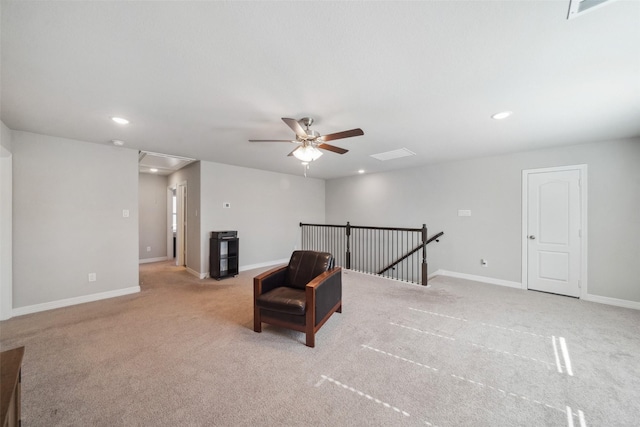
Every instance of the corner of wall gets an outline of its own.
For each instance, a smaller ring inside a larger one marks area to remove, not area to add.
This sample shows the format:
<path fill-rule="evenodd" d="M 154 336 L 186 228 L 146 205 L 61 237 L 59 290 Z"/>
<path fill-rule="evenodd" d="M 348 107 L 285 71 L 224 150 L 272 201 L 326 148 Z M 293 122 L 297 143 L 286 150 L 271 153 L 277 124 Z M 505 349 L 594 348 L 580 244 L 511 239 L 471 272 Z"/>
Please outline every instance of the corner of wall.
<path fill-rule="evenodd" d="M 12 174 L 13 176 L 12 141 L 13 137 L 12 132 L 4 123 L 0 121 L 0 194 L 0 320 L 5 320 L 12 317 L 13 301 L 12 242 L 12 230 L 13 226 L 12 215 L 12 191 L 13 187 Z"/>

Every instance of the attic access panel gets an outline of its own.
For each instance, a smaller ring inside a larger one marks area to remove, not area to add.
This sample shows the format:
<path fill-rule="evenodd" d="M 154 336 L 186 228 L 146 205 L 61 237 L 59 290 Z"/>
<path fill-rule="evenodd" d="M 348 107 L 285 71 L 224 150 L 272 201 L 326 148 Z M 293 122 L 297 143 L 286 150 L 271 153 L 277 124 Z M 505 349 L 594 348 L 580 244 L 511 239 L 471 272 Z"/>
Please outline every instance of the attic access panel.
<path fill-rule="evenodd" d="M 400 149 L 374 154 L 370 156 L 378 160 L 383 161 L 387 161 L 399 158 L 411 156 L 417 154 L 405 148 L 400 148 Z"/>
<path fill-rule="evenodd" d="M 572 19 L 577 17 L 586 12 L 602 6 L 606 4 L 615 1 L 613 0 L 570 0 L 569 9 L 567 19 Z"/>
<path fill-rule="evenodd" d="M 143 173 L 149 173 L 151 168 L 157 169 L 156 175 L 168 175 L 182 168 L 195 161 L 195 159 L 152 152 L 140 151 L 139 154 L 139 171 Z"/>

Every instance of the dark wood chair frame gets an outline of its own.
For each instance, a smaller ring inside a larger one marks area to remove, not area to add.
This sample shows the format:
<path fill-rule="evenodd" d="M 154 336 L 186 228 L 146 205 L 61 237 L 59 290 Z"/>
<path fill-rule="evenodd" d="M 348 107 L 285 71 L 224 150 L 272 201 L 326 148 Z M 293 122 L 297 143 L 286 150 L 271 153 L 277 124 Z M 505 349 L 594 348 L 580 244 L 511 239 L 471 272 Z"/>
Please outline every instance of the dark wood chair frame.
<path fill-rule="evenodd" d="M 256 303 L 256 299 L 264 293 L 280 285 L 288 267 L 286 266 L 277 267 L 259 275 L 254 278 L 254 332 L 262 332 L 262 322 L 277 326 L 294 330 L 306 333 L 306 345 L 310 347 L 315 347 L 315 334 L 326 322 L 334 312 L 342 313 L 342 300 L 341 298 L 331 307 L 327 313 L 318 313 L 317 308 L 317 295 L 324 285 L 331 281 L 341 280 L 342 267 L 336 267 L 317 276 L 305 286 L 306 309 L 304 325 L 290 322 L 275 317 L 261 314 L 261 309 Z M 323 317 L 319 319 L 315 317 L 319 315 Z"/>

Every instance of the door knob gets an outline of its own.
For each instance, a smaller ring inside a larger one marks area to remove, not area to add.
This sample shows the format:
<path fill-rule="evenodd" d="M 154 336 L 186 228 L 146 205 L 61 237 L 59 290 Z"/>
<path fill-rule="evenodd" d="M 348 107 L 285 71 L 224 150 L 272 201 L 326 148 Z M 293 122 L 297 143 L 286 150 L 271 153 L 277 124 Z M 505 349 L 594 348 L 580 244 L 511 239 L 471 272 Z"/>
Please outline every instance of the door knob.
<path fill-rule="evenodd" d="M 536 236 L 535 238 L 535 235 L 530 235 L 527 237 L 531 240 L 535 240 Z"/>

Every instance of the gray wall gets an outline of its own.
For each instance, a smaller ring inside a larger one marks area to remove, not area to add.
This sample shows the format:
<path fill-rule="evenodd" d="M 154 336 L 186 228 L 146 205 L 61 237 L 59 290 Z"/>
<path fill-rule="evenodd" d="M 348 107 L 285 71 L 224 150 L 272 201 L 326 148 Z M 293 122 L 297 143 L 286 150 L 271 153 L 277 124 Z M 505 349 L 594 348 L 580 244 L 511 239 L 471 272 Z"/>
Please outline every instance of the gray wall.
<path fill-rule="evenodd" d="M 167 235 L 168 231 L 167 214 L 167 191 L 168 181 L 167 176 L 163 176 L 145 173 L 139 173 L 139 260 L 167 257 Z M 151 251 L 147 251 L 147 247 L 150 247 Z"/>
<path fill-rule="evenodd" d="M 186 217 L 187 225 L 186 248 L 187 252 L 186 267 L 193 273 L 199 275 L 201 271 L 200 266 L 201 243 L 200 240 L 200 204 L 201 194 L 200 187 L 201 183 L 200 174 L 201 162 L 195 162 L 168 176 L 168 183 L 169 187 L 175 188 L 178 184 L 187 183 L 187 212 Z"/>
<path fill-rule="evenodd" d="M 209 162 L 201 162 L 202 208 L 201 226 L 202 224 L 201 272 L 209 272 L 209 242 L 210 232 L 216 230 L 237 230 L 240 241 L 240 269 L 270 263 L 289 258 L 295 247 L 300 248 L 300 222 L 314 222 L 323 223 L 325 216 L 325 182 L 322 180 Z M 222 208 L 225 202 L 231 203 L 231 208 Z"/>
<path fill-rule="evenodd" d="M 419 227 L 426 222 L 430 235 L 440 231 L 446 232 L 440 243 L 431 243 L 428 248 L 430 273 L 439 269 L 521 283 L 521 231 L 522 170 L 567 165 L 588 164 L 588 294 L 640 302 L 640 198 L 640 139 L 633 139 L 580 145 L 440 164 L 392 172 L 329 180 L 326 185 L 326 217 L 328 223 L 344 223 L 349 220 L 351 224 Z M 457 217 L 457 209 L 470 209 L 472 217 Z M 481 257 L 490 261 L 486 268 L 480 266 Z"/>
<path fill-rule="evenodd" d="M 6 319 L 11 317 L 12 305 L 12 194 L 12 131 L 5 124 L 0 121 L 0 320 Z"/>
<path fill-rule="evenodd" d="M 17 131 L 13 131 L 13 291 L 14 309 L 27 306 L 138 287 L 138 153 L 134 150 Z M 88 282 L 88 273 L 97 273 L 97 282 Z M 129 209 L 129 218 L 123 217 L 123 209 Z"/>

